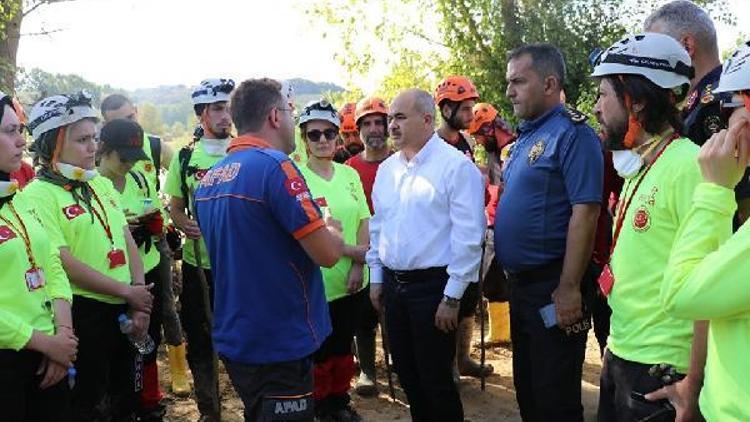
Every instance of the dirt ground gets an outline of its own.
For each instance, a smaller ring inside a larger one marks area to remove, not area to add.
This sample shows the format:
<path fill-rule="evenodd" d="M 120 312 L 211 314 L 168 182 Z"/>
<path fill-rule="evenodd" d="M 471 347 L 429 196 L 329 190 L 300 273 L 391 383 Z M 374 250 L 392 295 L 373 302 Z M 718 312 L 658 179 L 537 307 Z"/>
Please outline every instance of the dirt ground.
<path fill-rule="evenodd" d="M 461 377 L 460 391 L 465 412 L 465 420 L 473 422 L 484 421 L 521 421 L 516 404 L 512 376 L 512 354 L 509 348 L 499 346 L 486 348 L 486 361 L 495 368 L 495 373 L 486 379 L 486 390 L 482 393 L 479 379 Z M 363 398 L 353 393 L 353 407 L 358 411 L 365 421 L 410 421 L 409 414 L 404 393 L 399 387 L 395 374 L 393 380 L 396 387 L 396 402 L 391 401 L 388 392 L 385 367 L 380 345 L 378 345 L 378 379 L 381 394 L 376 398 Z M 586 421 L 595 421 L 599 389 L 599 376 L 601 367 L 598 347 L 591 331 L 589 338 L 583 371 L 582 388 L 583 403 Z M 162 353 L 159 360 L 161 385 L 166 395 L 168 410 L 166 421 L 189 422 L 198 420 L 199 414 L 193 398 L 180 398 L 173 396 L 169 390 L 169 376 L 167 366 L 166 355 Z M 243 421 L 241 401 L 234 391 L 227 375 L 222 368 L 220 372 L 220 386 L 222 397 L 222 412 L 223 420 L 229 422 Z M 479 359 L 479 348 L 476 344 L 472 353 L 475 358 Z M 478 330 L 474 339 L 479 338 Z"/>

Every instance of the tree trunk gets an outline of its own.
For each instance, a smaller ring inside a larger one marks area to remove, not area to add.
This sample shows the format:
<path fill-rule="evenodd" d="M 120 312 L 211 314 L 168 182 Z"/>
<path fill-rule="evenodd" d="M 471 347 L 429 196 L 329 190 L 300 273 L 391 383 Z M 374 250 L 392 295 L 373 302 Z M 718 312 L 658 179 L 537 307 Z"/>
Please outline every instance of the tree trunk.
<path fill-rule="evenodd" d="M 13 16 L 6 24 L 4 33 L 0 40 L 0 84 L 10 92 L 14 91 L 16 69 L 17 67 L 17 53 L 19 44 L 21 25 L 23 17 L 20 4 Z M 22 0 L 10 0 L 11 2 L 20 3 Z"/>

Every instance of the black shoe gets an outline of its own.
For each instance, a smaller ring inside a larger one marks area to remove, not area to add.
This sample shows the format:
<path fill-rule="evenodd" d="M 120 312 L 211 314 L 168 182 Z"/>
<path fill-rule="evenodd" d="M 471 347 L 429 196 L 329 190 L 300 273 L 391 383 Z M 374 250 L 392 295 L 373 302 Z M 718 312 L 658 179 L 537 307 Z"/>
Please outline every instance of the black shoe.
<path fill-rule="evenodd" d="M 144 410 L 139 410 L 136 420 L 139 422 L 163 422 L 167 409 L 165 405 L 160 403 L 155 407 L 150 409 Z"/>
<path fill-rule="evenodd" d="M 333 412 L 332 416 L 333 416 L 335 421 L 340 422 L 361 422 L 362 420 L 361 416 L 350 406 L 348 405 L 344 408 L 340 409 L 337 411 Z"/>

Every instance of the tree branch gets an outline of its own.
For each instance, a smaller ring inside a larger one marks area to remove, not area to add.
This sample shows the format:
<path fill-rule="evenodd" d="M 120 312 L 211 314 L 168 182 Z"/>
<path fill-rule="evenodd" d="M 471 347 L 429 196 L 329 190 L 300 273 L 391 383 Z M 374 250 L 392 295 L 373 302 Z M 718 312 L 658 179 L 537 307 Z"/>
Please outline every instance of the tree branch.
<path fill-rule="evenodd" d="M 29 2 L 28 9 L 22 12 L 22 16 L 25 17 L 41 6 L 56 3 L 74 1 L 76 0 L 39 0 L 35 1 Z"/>
<path fill-rule="evenodd" d="M 64 31 L 64 29 L 60 28 L 59 29 L 49 30 L 44 30 L 39 32 L 29 33 L 20 34 L 17 36 L 12 38 L 28 37 L 31 36 L 38 36 L 49 35 L 55 33 Z"/>
<path fill-rule="evenodd" d="M 478 48 L 487 58 L 492 59 L 492 53 L 487 46 L 478 31 L 477 25 L 464 1 L 465 0 L 459 0 L 455 2 L 458 7 L 462 18 L 465 20 L 469 34 Z"/>
<path fill-rule="evenodd" d="M 435 40 L 420 32 L 414 30 L 410 28 L 403 28 L 404 32 L 408 33 L 417 37 L 433 45 L 445 48 L 449 48 L 448 45 L 442 42 Z"/>

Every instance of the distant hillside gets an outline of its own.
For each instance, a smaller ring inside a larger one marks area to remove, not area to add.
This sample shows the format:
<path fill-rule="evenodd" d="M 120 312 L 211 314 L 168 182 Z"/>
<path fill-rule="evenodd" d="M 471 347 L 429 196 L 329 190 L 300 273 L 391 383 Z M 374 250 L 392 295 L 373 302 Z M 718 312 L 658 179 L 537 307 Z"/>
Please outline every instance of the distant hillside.
<path fill-rule="evenodd" d="M 175 85 L 171 86 L 162 86 L 151 88 L 138 89 L 131 92 L 133 100 L 138 103 L 151 103 L 157 106 L 172 105 L 188 101 L 189 103 L 192 87 L 181 85 Z M 323 82 L 314 82 L 309 80 L 298 78 L 287 80 L 293 85 L 296 96 L 307 98 L 313 98 L 329 92 L 340 92 L 345 89 L 333 83 Z"/>
<path fill-rule="evenodd" d="M 344 88 L 332 83 L 322 82 L 314 82 L 309 80 L 298 78 L 288 80 L 294 88 L 296 94 L 300 96 L 305 95 L 320 95 L 327 92 L 340 92 L 345 90 Z"/>
<path fill-rule="evenodd" d="M 84 89 L 90 92 L 93 96 L 95 106 L 98 107 L 102 99 L 113 92 L 121 93 L 131 98 L 139 108 L 139 121 L 147 132 L 161 135 L 168 139 L 174 139 L 189 136 L 192 132 L 196 121 L 191 100 L 192 86 L 178 85 L 167 85 L 150 88 L 142 88 L 129 91 L 106 85 L 99 85 L 72 74 L 54 74 L 35 68 L 19 72 L 17 82 L 18 94 L 24 104 L 30 106 L 45 96 L 61 93 L 70 93 Z M 332 83 L 312 81 L 300 78 L 289 80 L 295 89 L 297 106 L 301 107 L 308 102 L 325 94 L 344 91 L 344 88 Z"/>

